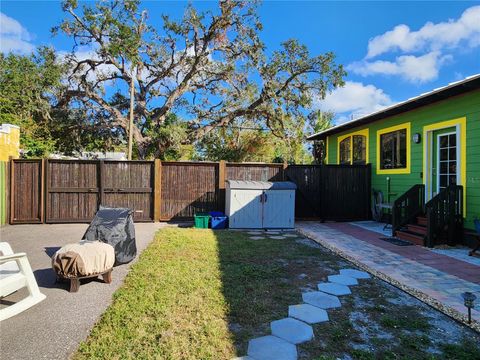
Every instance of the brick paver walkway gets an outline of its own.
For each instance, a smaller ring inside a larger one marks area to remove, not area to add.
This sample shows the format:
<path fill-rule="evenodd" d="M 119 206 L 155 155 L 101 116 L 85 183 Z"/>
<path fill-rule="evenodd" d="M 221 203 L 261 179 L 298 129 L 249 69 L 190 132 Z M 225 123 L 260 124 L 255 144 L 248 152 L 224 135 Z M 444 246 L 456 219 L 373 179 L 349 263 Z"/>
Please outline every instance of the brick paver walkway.
<path fill-rule="evenodd" d="M 480 323 L 480 266 L 475 265 L 440 254 L 435 253 L 419 246 L 398 246 L 379 239 L 383 235 L 346 223 L 330 223 L 322 224 L 314 222 L 297 222 L 296 226 L 299 231 L 318 242 L 357 263 L 367 269 L 403 286 L 405 290 L 413 290 L 416 296 L 458 318 L 467 313 L 460 293 L 471 291 L 477 295 L 477 309 L 472 311 L 472 317 Z"/>

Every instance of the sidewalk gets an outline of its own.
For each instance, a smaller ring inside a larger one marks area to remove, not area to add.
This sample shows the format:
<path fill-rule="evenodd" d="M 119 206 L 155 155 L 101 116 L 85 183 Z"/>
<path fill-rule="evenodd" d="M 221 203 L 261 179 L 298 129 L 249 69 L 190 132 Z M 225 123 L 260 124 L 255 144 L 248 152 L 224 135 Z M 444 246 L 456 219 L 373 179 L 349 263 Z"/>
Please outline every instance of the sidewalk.
<path fill-rule="evenodd" d="M 379 239 L 383 235 L 348 223 L 333 223 L 299 222 L 295 224 L 299 231 L 326 247 L 350 260 L 360 267 L 387 281 L 436 308 L 461 321 L 466 321 L 466 311 L 461 294 L 466 291 L 474 292 L 477 297 L 476 308 L 472 312 L 472 316 L 476 323 L 474 327 L 480 331 L 480 266 L 469 263 L 440 254 L 418 246 L 398 246 Z"/>

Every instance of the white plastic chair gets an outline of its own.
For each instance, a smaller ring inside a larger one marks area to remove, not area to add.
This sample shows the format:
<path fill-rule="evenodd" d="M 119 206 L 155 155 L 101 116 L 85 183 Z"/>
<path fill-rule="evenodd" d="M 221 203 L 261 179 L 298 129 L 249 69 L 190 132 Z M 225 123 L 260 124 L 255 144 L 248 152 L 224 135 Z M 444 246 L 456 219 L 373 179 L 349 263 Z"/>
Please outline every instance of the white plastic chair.
<path fill-rule="evenodd" d="M 0 322 L 18 314 L 23 311 L 44 300 L 46 296 L 40 292 L 35 278 L 27 257 L 26 253 L 18 253 L 14 254 L 9 244 L 5 242 L 0 242 L 0 250 L 3 255 L 0 258 L 0 299 L 24 287 L 28 288 L 29 296 L 16 303 L 0 310 Z"/>

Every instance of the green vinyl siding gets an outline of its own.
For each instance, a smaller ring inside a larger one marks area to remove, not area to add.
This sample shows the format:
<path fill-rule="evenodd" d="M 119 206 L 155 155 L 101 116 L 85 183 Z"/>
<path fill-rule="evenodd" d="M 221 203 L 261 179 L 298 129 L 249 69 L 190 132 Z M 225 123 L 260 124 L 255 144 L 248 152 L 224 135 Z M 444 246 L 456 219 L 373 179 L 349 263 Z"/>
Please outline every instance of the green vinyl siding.
<path fill-rule="evenodd" d="M 455 97 L 395 116 L 381 120 L 333 135 L 328 136 L 328 164 L 337 164 L 337 137 L 367 128 L 369 129 L 369 161 L 372 165 L 372 188 L 380 190 L 386 195 L 387 191 L 387 177 L 390 178 L 391 193 L 395 193 L 399 196 L 415 184 L 423 184 L 423 152 L 424 148 L 423 127 L 429 125 L 441 122 L 466 117 L 466 125 L 466 211 L 465 228 L 473 228 L 473 219 L 480 216 L 480 92 L 478 90 L 467 94 Z M 416 144 L 411 140 L 411 165 L 409 174 L 377 174 L 377 131 L 386 128 L 408 122 L 412 123 L 410 138 L 416 133 L 421 134 L 422 138 L 420 143 Z"/>

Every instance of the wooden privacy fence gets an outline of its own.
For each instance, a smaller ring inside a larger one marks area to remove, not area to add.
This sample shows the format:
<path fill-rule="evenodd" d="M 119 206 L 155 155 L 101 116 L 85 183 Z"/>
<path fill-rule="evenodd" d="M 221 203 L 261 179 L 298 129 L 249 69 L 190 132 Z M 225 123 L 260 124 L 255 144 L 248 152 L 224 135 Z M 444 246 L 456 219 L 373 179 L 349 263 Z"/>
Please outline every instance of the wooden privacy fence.
<path fill-rule="evenodd" d="M 346 221 L 371 219 L 371 166 L 367 165 L 290 165 L 285 170 L 285 179 L 293 182 L 297 185 L 295 214 L 297 218 L 307 219 L 312 218 L 318 218 L 324 220 Z"/>
<path fill-rule="evenodd" d="M 165 221 L 175 219 L 191 219 L 195 213 L 215 210 L 224 211 L 226 180 L 280 181 L 289 180 L 297 184 L 296 214 L 298 218 L 336 220 L 368 219 L 370 215 L 370 166 L 353 166 L 333 165 L 323 166 L 244 163 L 206 162 L 117 161 L 100 160 L 10 160 L 10 223 L 35 223 L 90 222 L 99 206 L 126 207 L 133 209 L 135 221 Z"/>

